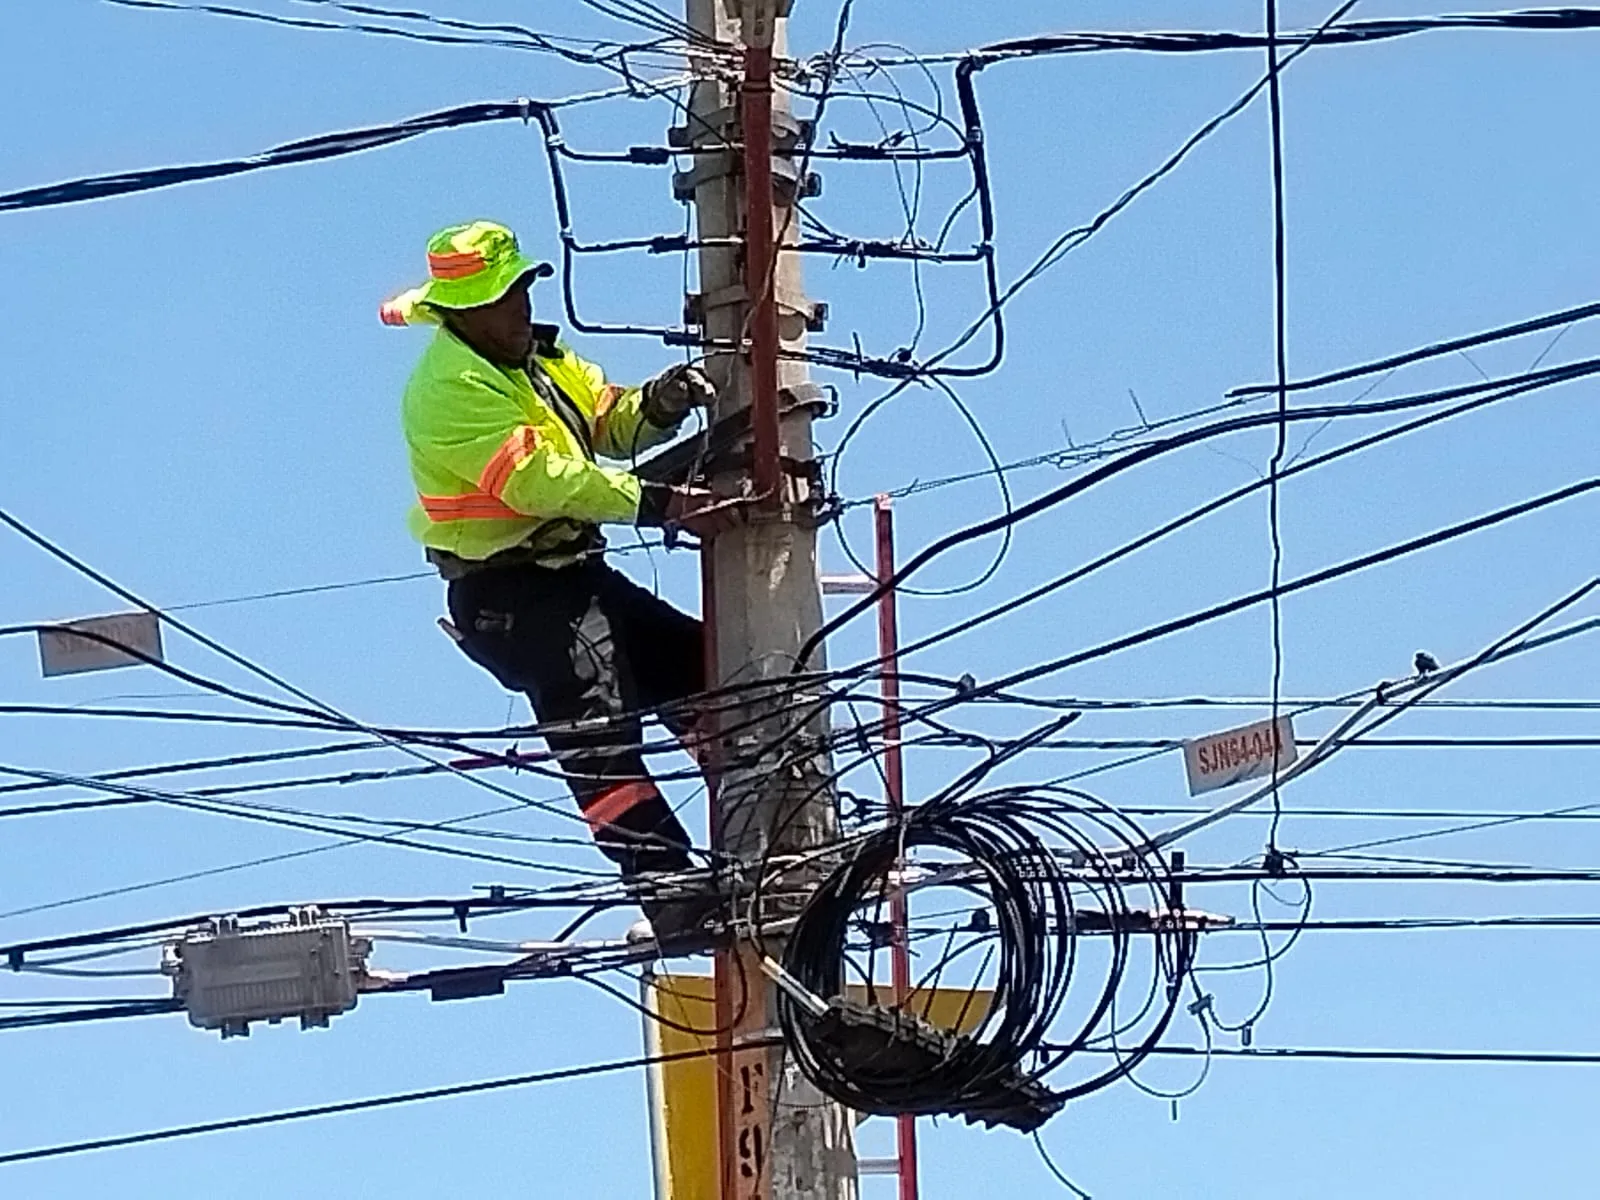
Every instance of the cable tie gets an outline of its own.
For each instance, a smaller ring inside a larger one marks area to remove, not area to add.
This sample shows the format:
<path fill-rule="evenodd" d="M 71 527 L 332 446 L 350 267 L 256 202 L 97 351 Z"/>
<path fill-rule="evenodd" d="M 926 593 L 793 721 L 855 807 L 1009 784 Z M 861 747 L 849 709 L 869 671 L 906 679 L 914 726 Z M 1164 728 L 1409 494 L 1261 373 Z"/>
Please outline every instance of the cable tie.
<path fill-rule="evenodd" d="M 1287 878 L 1290 868 L 1294 863 L 1293 856 L 1275 846 L 1269 846 L 1263 855 L 1263 871 L 1269 876 L 1276 879 Z"/>

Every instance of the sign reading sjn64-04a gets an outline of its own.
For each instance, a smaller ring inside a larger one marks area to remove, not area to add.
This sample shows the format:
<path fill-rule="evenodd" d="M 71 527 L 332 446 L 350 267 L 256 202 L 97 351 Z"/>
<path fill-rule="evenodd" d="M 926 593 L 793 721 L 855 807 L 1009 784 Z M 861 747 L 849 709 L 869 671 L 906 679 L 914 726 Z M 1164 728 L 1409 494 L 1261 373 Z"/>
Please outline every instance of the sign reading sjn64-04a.
<path fill-rule="evenodd" d="M 38 635 L 42 674 L 47 677 L 110 669 L 164 661 L 159 618 L 154 613 L 138 612 L 84 619 L 41 630 Z"/>
<path fill-rule="evenodd" d="M 1184 750 L 1190 795 L 1196 795 L 1244 781 L 1272 775 L 1275 763 L 1278 770 L 1295 762 L 1296 749 L 1291 719 L 1285 715 L 1275 723 L 1269 719 L 1239 728 L 1186 742 Z"/>

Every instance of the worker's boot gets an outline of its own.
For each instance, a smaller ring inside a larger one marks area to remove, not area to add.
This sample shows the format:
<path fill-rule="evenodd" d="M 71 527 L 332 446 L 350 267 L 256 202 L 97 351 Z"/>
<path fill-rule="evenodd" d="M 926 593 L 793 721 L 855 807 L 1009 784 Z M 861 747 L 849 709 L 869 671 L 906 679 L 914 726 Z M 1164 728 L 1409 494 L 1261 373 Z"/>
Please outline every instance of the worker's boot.
<path fill-rule="evenodd" d="M 624 878 L 629 892 L 636 897 L 645 919 L 627 931 L 629 940 L 640 941 L 653 939 L 663 945 L 705 940 L 710 934 L 723 906 L 721 896 L 712 880 L 699 873 L 646 871 Z"/>
<path fill-rule="evenodd" d="M 641 907 L 655 939 L 660 945 L 671 945 L 694 939 L 699 941 L 709 937 L 722 906 L 720 897 L 714 894 L 641 899 Z"/>

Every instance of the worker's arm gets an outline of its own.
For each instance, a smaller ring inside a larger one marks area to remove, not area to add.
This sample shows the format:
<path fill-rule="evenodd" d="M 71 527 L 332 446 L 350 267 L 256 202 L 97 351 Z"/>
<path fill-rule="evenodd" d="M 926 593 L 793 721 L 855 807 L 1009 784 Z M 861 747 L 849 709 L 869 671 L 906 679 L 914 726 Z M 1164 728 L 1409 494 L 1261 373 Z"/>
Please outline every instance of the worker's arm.
<path fill-rule="evenodd" d="M 661 524 L 671 489 L 644 483 L 625 470 L 601 466 L 579 455 L 564 453 L 527 421 L 514 395 L 490 375 L 469 371 L 434 383 L 427 407 L 445 418 L 423 433 L 419 449 L 427 458 L 518 513 L 543 520 L 563 518 L 588 523 Z"/>
<path fill-rule="evenodd" d="M 700 369 L 679 364 L 639 387 L 626 388 L 606 383 L 601 368 L 568 352 L 574 362 L 581 367 L 597 399 L 594 443 L 597 454 L 632 462 L 640 452 L 666 440 L 675 434 L 692 408 L 710 406 L 716 395 Z"/>
<path fill-rule="evenodd" d="M 647 420 L 643 411 L 644 388 L 607 383 L 602 367 L 564 348 L 567 368 L 577 370 L 582 376 L 592 397 L 594 414 L 593 443 L 596 454 L 609 458 L 631 461 L 641 452 L 670 438 L 676 430 L 675 424 L 660 426 Z"/>

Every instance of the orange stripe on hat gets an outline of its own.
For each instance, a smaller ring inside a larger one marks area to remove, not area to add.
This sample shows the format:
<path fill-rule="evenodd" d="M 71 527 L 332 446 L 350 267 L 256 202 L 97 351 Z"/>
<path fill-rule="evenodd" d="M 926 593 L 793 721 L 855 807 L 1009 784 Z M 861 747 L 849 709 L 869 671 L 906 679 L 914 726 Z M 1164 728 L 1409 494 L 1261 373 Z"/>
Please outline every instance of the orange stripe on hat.
<path fill-rule="evenodd" d="M 486 261 L 481 253 L 477 251 L 454 253 L 436 253 L 430 252 L 427 256 L 431 278 L 444 280 L 457 279 L 478 273 L 486 267 Z"/>
<path fill-rule="evenodd" d="M 595 795 L 583 810 L 583 815 L 592 832 L 598 834 L 605 826 L 613 824 L 621 817 L 639 805 L 659 796 L 659 792 L 653 783 L 647 780 L 635 780 L 616 784 Z"/>

